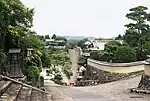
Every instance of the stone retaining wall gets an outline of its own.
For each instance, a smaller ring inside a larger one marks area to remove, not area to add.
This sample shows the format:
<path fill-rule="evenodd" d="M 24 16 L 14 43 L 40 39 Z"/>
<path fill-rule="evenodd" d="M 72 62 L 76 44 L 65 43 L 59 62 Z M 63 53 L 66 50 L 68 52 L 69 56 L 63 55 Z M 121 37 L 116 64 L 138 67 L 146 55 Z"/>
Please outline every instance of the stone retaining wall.
<path fill-rule="evenodd" d="M 139 71 L 144 70 L 144 65 L 142 61 L 129 63 L 111 63 L 98 61 L 94 60 L 88 59 L 88 65 L 92 67 L 94 67 L 98 69 L 100 69 L 106 71 L 118 73 L 127 73 Z"/>
<path fill-rule="evenodd" d="M 87 69 L 84 77 L 82 81 L 78 81 L 76 82 L 76 86 L 88 86 L 101 84 L 110 82 L 120 80 L 128 77 L 132 77 L 132 76 L 144 73 L 144 70 L 136 71 L 137 72 L 123 73 L 116 73 L 102 70 L 95 67 L 94 67 L 87 65 L 86 69 Z"/>

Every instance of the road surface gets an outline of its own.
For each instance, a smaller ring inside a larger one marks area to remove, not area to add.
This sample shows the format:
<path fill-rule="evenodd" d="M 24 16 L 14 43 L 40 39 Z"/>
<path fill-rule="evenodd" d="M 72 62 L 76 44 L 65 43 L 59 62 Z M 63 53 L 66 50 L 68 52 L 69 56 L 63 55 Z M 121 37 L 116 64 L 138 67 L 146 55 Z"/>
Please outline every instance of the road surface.
<path fill-rule="evenodd" d="M 130 88 L 137 87 L 138 84 L 140 80 L 140 76 L 139 76 L 126 80 L 124 80 L 108 83 L 95 86 L 83 87 L 73 87 L 59 86 L 55 84 L 49 83 L 46 82 L 48 81 L 45 81 L 46 85 L 45 85 L 47 90 L 52 93 L 53 98 L 54 96 L 54 101 L 150 101 L 150 96 L 148 95 L 143 94 L 129 93 L 127 90 Z"/>
<path fill-rule="evenodd" d="M 70 81 L 72 83 L 74 83 L 76 81 L 77 75 L 78 61 L 79 55 L 79 51 L 76 50 L 78 49 L 74 49 L 70 50 L 69 54 L 70 52 L 70 56 L 72 64 L 72 68 L 73 76 L 71 76 Z"/>

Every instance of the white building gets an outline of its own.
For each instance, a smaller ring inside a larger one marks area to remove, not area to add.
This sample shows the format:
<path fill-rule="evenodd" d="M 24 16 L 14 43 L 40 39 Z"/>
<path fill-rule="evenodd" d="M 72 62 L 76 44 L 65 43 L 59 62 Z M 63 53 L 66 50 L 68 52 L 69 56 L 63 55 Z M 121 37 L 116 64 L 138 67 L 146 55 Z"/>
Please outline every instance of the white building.
<path fill-rule="evenodd" d="M 111 38 L 113 39 L 107 39 L 99 38 L 95 38 L 93 41 L 93 39 L 89 41 L 93 43 L 94 47 L 94 48 L 89 49 L 91 50 L 104 50 L 105 44 L 110 41 L 113 41 L 115 39 Z M 118 42 L 122 43 L 122 40 L 117 40 L 115 41 L 120 41 Z"/>

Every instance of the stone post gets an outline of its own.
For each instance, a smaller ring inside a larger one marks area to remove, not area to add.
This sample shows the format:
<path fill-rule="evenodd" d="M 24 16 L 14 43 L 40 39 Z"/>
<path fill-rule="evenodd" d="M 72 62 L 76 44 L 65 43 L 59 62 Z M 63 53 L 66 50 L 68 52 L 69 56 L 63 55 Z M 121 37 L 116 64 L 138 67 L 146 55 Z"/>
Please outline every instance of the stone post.
<path fill-rule="evenodd" d="M 146 90 L 150 91 L 150 58 L 148 59 L 143 62 L 144 64 L 144 73 L 141 78 L 141 80 L 138 86 L 138 88 L 142 90 Z"/>

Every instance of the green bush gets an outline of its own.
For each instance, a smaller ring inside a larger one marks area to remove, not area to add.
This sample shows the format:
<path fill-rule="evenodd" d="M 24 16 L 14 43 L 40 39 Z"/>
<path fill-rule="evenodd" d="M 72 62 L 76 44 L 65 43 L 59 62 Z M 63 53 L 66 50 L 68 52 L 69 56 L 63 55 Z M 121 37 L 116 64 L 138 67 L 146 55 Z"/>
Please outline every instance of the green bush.
<path fill-rule="evenodd" d="M 87 57 L 81 56 L 79 58 L 78 64 L 81 65 L 87 64 Z"/>
<path fill-rule="evenodd" d="M 0 74 L 4 75 L 4 72 L 6 72 L 7 64 L 7 58 L 6 54 L 1 51 L 0 52 Z"/>
<path fill-rule="evenodd" d="M 43 87 L 44 85 L 44 77 L 42 76 L 40 76 L 40 86 Z"/>
<path fill-rule="evenodd" d="M 27 66 L 26 73 L 27 73 L 27 77 L 28 81 L 31 81 L 33 86 L 36 86 L 38 84 L 40 73 L 40 69 L 39 71 L 38 67 L 34 66 L 29 66 L 28 68 Z"/>
<path fill-rule="evenodd" d="M 53 79 L 51 80 L 57 84 L 62 85 L 63 85 L 63 82 L 57 79 Z"/>
<path fill-rule="evenodd" d="M 121 63 L 125 63 L 132 62 L 136 61 L 136 55 L 135 50 L 128 46 L 120 46 L 117 50 L 115 54 L 115 62 Z"/>
<path fill-rule="evenodd" d="M 41 71 L 39 72 L 42 72 L 42 65 L 41 58 L 36 54 L 34 54 L 26 58 L 26 67 L 30 66 L 34 66 L 39 67 L 37 68 Z"/>
<path fill-rule="evenodd" d="M 55 79 L 59 80 L 59 81 L 63 80 L 62 76 L 60 74 L 56 74 L 54 78 Z"/>
<path fill-rule="evenodd" d="M 92 51 L 90 54 L 90 58 L 97 60 L 99 60 L 99 56 L 97 54 L 100 52 L 96 51 Z"/>

